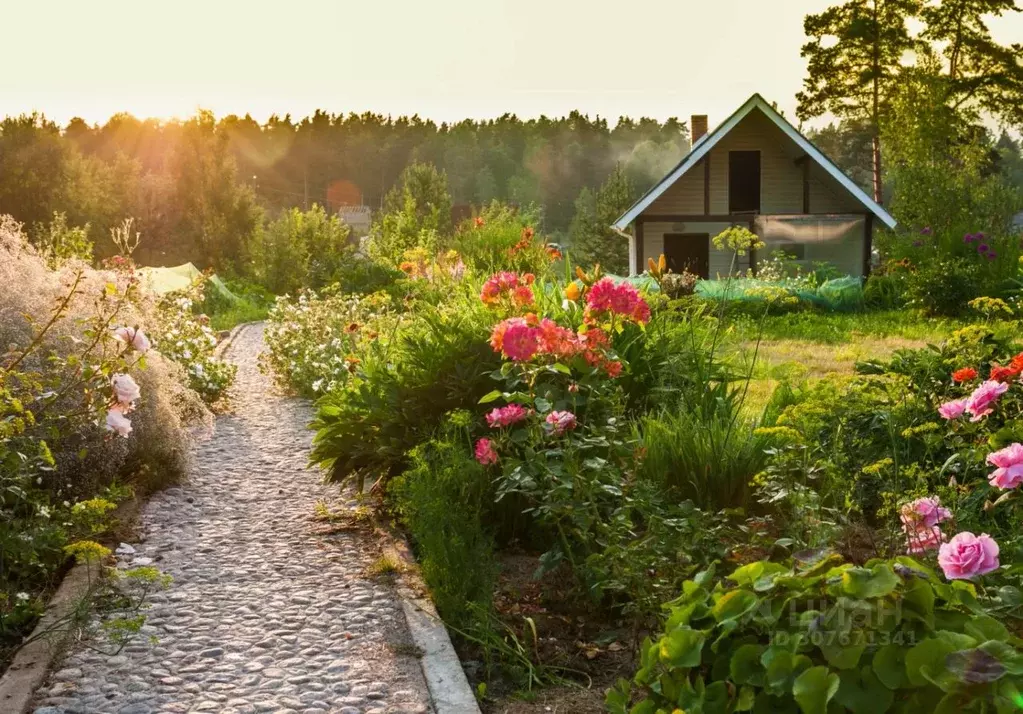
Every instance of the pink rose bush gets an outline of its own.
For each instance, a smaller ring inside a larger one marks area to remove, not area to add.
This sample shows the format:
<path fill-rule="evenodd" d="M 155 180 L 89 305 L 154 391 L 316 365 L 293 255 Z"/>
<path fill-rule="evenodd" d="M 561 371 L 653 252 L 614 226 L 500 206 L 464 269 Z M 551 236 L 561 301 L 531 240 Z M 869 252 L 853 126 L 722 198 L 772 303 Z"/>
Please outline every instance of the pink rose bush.
<path fill-rule="evenodd" d="M 938 524 L 951 518 L 951 512 L 940 505 L 940 499 L 936 497 L 923 497 L 902 506 L 900 510 L 900 518 L 903 530 L 907 539 L 907 551 L 912 554 L 917 554 L 936 549 L 946 539 Z"/>
<path fill-rule="evenodd" d="M 144 354 L 151 348 L 151 342 L 141 329 L 123 326 L 116 328 L 113 332 L 114 338 L 141 353 Z"/>
<path fill-rule="evenodd" d="M 988 380 L 982 383 L 966 400 L 965 411 L 972 415 L 971 421 L 976 422 L 993 412 L 993 406 L 1000 396 L 1010 389 L 1008 384 L 992 380 Z"/>
<path fill-rule="evenodd" d="M 987 533 L 977 536 L 970 532 L 960 532 L 947 543 L 942 544 L 939 549 L 938 562 L 946 578 L 951 579 L 970 579 L 996 570 L 999 566 L 999 546 Z"/>
<path fill-rule="evenodd" d="M 938 410 L 940 416 L 947 420 L 953 420 L 958 418 L 964 414 L 967 406 L 967 398 L 947 402 L 941 405 Z"/>
<path fill-rule="evenodd" d="M 1005 448 L 988 455 L 986 459 L 987 463 L 997 467 L 995 471 L 991 473 L 988 480 L 992 486 L 1003 489 L 1016 489 L 1023 480 L 1023 444 L 1016 442 Z"/>

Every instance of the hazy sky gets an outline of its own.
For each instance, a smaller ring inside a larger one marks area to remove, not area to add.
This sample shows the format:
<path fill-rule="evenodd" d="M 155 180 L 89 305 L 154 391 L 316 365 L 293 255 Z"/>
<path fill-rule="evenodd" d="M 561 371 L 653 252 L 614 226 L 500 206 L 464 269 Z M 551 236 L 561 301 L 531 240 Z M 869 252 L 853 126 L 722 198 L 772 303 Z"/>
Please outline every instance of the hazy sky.
<path fill-rule="evenodd" d="M 141 116 L 187 116 L 200 106 L 223 114 L 248 112 L 261 121 L 274 112 L 302 117 L 319 107 L 331 112 L 372 111 L 397 115 L 415 113 L 438 121 L 494 117 L 510 111 L 522 117 L 562 115 L 573 109 L 614 119 L 621 115 L 688 118 L 691 113 L 708 113 L 714 126 L 756 90 L 792 116 L 805 65 L 799 56 L 803 16 L 836 0 L 487 0 L 275 0 L 178 0 L 158 3 L 151 0 L 0 0 L 4 31 L 0 49 L 0 115 L 39 110 L 63 124 L 74 115 L 101 122 L 118 110 Z M 993 22 L 992 31 L 1001 42 L 1023 41 L 1023 13 Z"/>

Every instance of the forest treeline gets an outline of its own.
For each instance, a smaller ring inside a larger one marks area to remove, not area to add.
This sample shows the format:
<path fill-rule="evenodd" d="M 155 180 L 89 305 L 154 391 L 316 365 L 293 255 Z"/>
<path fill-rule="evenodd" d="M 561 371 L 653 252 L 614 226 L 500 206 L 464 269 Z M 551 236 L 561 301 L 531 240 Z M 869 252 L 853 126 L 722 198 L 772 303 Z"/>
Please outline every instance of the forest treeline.
<path fill-rule="evenodd" d="M 547 232 L 567 232 L 580 209 L 593 210 L 594 196 L 612 173 L 626 185 L 616 193 L 634 197 L 673 165 L 689 150 L 688 126 L 679 120 L 621 119 L 615 125 L 574 112 L 565 117 L 522 120 L 510 114 L 494 120 L 439 124 L 416 117 L 393 118 L 371 113 L 336 115 L 320 112 L 300 120 L 274 116 L 262 125 L 249 116 L 216 118 L 203 110 L 186 121 L 161 121 L 118 114 L 99 126 L 75 118 L 62 127 L 40 115 L 9 117 L 0 122 L 0 212 L 9 213 L 30 227 L 50 221 L 55 212 L 63 212 L 69 225 L 88 225 L 98 258 L 114 252 L 107 233 L 126 216 L 133 216 L 143 237 L 136 257 L 149 264 L 172 264 L 187 260 L 220 268 L 239 256 L 243 240 L 259 221 L 276 216 L 284 208 L 320 205 L 332 212 L 342 205 L 365 204 L 377 211 L 407 165 L 417 162 L 431 164 L 446 174 L 451 203 L 465 210 L 497 200 L 538 208 Z"/>

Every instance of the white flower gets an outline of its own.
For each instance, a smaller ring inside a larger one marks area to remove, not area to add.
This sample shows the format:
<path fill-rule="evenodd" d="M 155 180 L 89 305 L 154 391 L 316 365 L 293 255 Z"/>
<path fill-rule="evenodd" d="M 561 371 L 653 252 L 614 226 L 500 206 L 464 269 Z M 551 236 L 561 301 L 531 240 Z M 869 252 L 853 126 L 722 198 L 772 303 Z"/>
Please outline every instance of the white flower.
<path fill-rule="evenodd" d="M 129 406 L 140 397 L 140 387 L 130 375 L 121 373 L 113 374 L 111 381 L 115 399 L 121 404 Z"/>
<path fill-rule="evenodd" d="M 31 599 L 30 594 L 23 592 L 18 592 L 15 597 L 17 601 L 22 602 L 26 602 Z"/>
<path fill-rule="evenodd" d="M 109 410 L 106 417 L 106 430 L 115 431 L 126 439 L 132 430 L 131 421 L 126 418 L 119 408 L 115 407 Z"/>
<path fill-rule="evenodd" d="M 151 348 L 151 342 L 140 328 L 134 328 L 123 326 L 114 330 L 114 338 L 132 347 L 141 353 L 145 353 Z"/>
<path fill-rule="evenodd" d="M 201 377 L 204 373 L 203 365 L 197 362 L 192 365 L 192 370 L 195 375 Z"/>
<path fill-rule="evenodd" d="M 50 511 L 48 507 L 40 505 L 38 509 L 38 513 L 40 517 L 45 518 L 50 518 Z"/>
<path fill-rule="evenodd" d="M 318 379 L 312 383 L 311 387 L 314 392 L 319 392 L 323 384 L 323 379 Z"/>

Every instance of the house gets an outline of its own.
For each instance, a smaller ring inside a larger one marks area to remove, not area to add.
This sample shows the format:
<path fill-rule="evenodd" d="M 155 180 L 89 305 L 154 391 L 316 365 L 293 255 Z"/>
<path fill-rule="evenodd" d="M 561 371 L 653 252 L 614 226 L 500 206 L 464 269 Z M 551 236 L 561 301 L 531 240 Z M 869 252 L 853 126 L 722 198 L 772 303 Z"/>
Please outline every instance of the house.
<path fill-rule="evenodd" d="M 648 259 L 664 254 L 669 268 L 678 273 L 686 269 L 705 278 L 756 271 L 757 262 L 779 248 L 808 265 L 820 261 L 830 262 L 846 275 L 861 276 L 869 273 L 874 229 L 880 226 L 893 229 L 897 222 L 757 93 L 719 126 L 708 134 L 706 116 L 692 116 L 691 129 L 693 144 L 689 154 L 618 219 L 612 228 L 629 241 L 630 273 L 637 274 L 645 270 Z M 711 238 L 732 225 L 746 225 L 766 242 L 766 249 L 742 256 L 714 248 Z"/>

